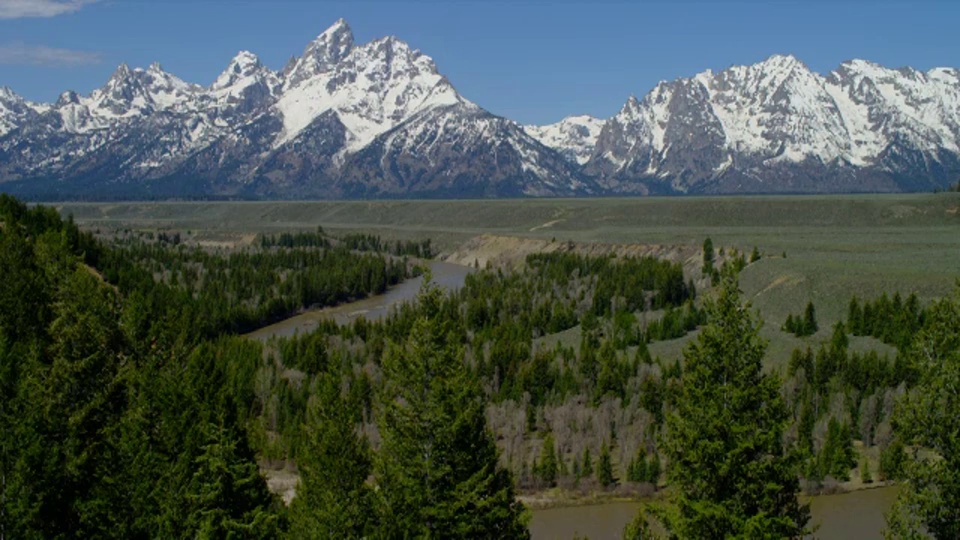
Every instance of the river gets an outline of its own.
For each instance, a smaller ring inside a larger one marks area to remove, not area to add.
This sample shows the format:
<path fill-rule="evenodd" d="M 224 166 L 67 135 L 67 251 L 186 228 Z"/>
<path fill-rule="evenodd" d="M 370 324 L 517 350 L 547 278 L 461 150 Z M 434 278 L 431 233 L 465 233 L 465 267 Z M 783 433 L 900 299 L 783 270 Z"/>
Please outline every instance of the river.
<path fill-rule="evenodd" d="M 811 501 L 812 522 L 820 525 L 815 537 L 821 540 L 862 539 L 881 538 L 884 525 L 884 514 L 892 505 L 896 497 L 897 487 L 884 487 L 845 494 L 813 497 Z M 576 534 L 584 535 L 593 540 L 619 539 L 624 527 L 636 514 L 639 504 L 634 502 L 616 502 L 603 504 L 539 510 L 533 511 L 530 529 L 534 540 L 570 539 Z M 265 341 L 274 336 L 287 337 L 311 331 L 323 320 L 332 318 L 340 324 L 348 323 L 360 316 L 373 320 L 382 318 L 397 304 L 413 299 L 421 288 L 422 276 L 399 284 L 381 295 L 334 307 L 308 311 L 255 331 L 246 336 Z M 467 275 L 473 271 L 472 267 L 431 260 L 432 279 L 439 286 L 449 290 L 461 289 Z"/>
<path fill-rule="evenodd" d="M 259 329 L 245 335 L 252 338 L 265 341 L 273 337 L 289 337 L 299 333 L 305 333 L 315 329 L 322 320 L 333 319 L 339 324 L 348 323 L 361 316 L 369 320 L 378 320 L 387 315 L 392 307 L 415 298 L 420 289 L 423 278 L 419 277 L 407 280 L 389 289 L 383 294 L 338 306 L 306 311 L 274 324 Z M 433 282 L 444 289 L 453 290 L 461 288 L 467 275 L 475 270 L 471 267 L 439 261 L 430 261 Z"/>
<path fill-rule="evenodd" d="M 897 486 L 890 486 L 842 494 L 813 497 L 811 501 L 812 524 L 820 526 L 814 537 L 820 540 L 867 539 L 881 538 L 885 526 L 884 513 L 889 510 L 897 496 Z M 530 527 L 533 540 L 571 539 L 576 533 L 594 540 L 619 539 L 625 525 L 635 517 L 639 504 L 634 502 L 615 502 L 596 505 L 538 510 L 533 511 Z"/>

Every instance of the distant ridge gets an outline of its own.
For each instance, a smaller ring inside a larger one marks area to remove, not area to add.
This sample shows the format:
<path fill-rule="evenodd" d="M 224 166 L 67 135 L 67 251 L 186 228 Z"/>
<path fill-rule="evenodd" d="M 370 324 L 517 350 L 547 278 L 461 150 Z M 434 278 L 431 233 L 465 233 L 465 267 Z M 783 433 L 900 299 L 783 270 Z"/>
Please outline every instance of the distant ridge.
<path fill-rule="evenodd" d="M 55 104 L 30 103 L 7 88 L 0 88 L 0 190 L 37 199 L 243 198 L 411 198 L 717 193 L 800 193 L 916 191 L 946 187 L 960 179 L 960 72 L 955 69 L 890 69 L 861 60 L 848 61 L 826 76 L 812 72 L 795 57 L 776 55 L 760 63 L 663 82 L 641 99 L 630 97 L 619 113 L 607 120 L 578 115 L 547 126 L 524 126 L 494 115 L 462 97 L 426 55 L 391 36 L 357 46 L 348 23 L 342 19 L 323 32 L 279 73 L 266 68 L 253 53 L 242 50 L 208 88 L 183 81 L 155 64 L 144 70 L 121 65 L 104 86 L 85 96 L 65 91 Z"/>

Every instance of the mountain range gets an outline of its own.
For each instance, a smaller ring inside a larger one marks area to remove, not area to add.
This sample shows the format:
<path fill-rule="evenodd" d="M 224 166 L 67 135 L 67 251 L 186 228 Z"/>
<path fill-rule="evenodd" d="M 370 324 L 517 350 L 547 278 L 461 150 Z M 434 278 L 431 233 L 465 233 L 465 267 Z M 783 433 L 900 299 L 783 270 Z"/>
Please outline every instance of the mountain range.
<path fill-rule="evenodd" d="M 7 88 L 0 88 L 0 190 L 38 199 L 490 197 L 746 193 L 803 193 L 914 191 L 944 188 L 960 179 L 960 71 L 944 67 L 922 72 L 910 68 L 890 69 L 862 60 L 847 61 L 827 75 L 819 75 L 792 56 L 774 56 L 760 63 L 663 82 L 640 100 L 631 96 L 617 114 L 606 120 L 574 115 L 549 126 L 524 126 L 489 112 L 461 96 L 426 55 L 392 36 L 357 45 L 348 24 L 340 19 L 278 72 L 266 68 L 253 53 L 240 52 L 209 87 L 188 83 L 154 65 L 142 70 L 121 65 L 104 86 L 84 97 L 68 90 L 53 104 L 30 103 Z"/>

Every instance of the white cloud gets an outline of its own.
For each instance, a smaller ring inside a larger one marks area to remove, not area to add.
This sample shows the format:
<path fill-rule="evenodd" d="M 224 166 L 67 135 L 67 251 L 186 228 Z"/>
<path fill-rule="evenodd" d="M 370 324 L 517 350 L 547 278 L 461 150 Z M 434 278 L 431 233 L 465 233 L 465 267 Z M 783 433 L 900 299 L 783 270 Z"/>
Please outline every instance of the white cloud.
<path fill-rule="evenodd" d="M 96 64 L 101 61 L 100 53 L 42 46 L 34 46 L 17 43 L 12 44 L 0 45 L 0 64 L 7 65 L 27 65 L 57 67 L 64 67 Z"/>
<path fill-rule="evenodd" d="M 100 0 L 0 0 L 0 19 L 12 19 L 34 17 L 52 17 L 76 11 L 87 5 L 94 3 Z"/>

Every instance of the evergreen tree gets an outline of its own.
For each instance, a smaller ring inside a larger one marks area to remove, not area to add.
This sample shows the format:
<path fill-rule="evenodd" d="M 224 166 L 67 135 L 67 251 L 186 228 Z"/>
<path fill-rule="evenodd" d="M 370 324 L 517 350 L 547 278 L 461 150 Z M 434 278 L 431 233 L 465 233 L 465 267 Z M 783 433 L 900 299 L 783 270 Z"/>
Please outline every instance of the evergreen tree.
<path fill-rule="evenodd" d="M 928 452 L 913 452 L 904 464 L 903 475 L 907 480 L 894 508 L 888 516 L 888 538 L 919 538 L 926 534 L 938 539 L 960 539 L 960 398 L 957 390 L 960 386 L 960 284 L 952 295 L 934 304 L 928 311 L 923 327 L 904 354 L 920 370 L 920 383 L 899 403 L 894 415 L 894 431 L 906 446 L 927 448 Z"/>
<path fill-rule="evenodd" d="M 882 449 L 880 457 L 880 478 L 883 480 L 898 480 L 902 477 L 905 463 L 908 458 L 906 451 L 902 442 L 899 438 L 895 438 L 889 445 Z"/>
<path fill-rule="evenodd" d="M 346 401 L 340 396 L 339 373 L 321 377 L 317 391 L 311 399 L 303 432 L 304 447 L 298 453 L 298 465 L 300 480 L 296 496 L 291 505 L 290 537 L 299 539 L 344 538 L 363 538 L 371 531 L 373 512 L 372 493 L 366 483 L 371 470 L 371 457 L 367 441 L 357 436 L 355 429 L 358 418 L 349 410 Z"/>
<path fill-rule="evenodd" d="M 873 483 L 873 478 L 870 471 L 869 465 L 869 461 L 865 455 L 861 457 L 859 466 L 860 472 L 861 482 L 864 484 L 869 484 Z"/>
<path fill-rule="evenodd" d="M 642 446 L 638 448 L 637 453 L 628 466 L 627 475 L 627 481 L 632 482 L 645 482 L 647 479 L 647 461 L 646 452 Z"/>
<path fill-rule="evenodd" d="M 593 476 L 594 471 L 593 462 L 590 451 L 589 446 L 584 449 L 581 468 L 580 468 L 582 477 L 589 478 Z"/>
<path fill-rule="evenodd" d="M 211 539 L 216 538 L 268 539 L 277 538 L 279 522 L 277 514 L 272 508 L 273 498 L 267 490 L 251 453 L 240 436 L 232 433 L 221 424 L 207 428 L 209 440 L 196 460 L 193 476 L 187 488 L 186 499 L 192 509 L 185 527 L 188 535 L 195 538 Z"/>
<path fill-rule="evenodd" d="M 715 257 L 713 244 L 711 238 L 707 237 L 703 243 L 702 274 L 705 276 L 712 276 L 714 273 L 714 265 Z"/>
<path fill-rule="evenodd" d="M 623 540 L 652 540 L 659 537 L 653 531 L 645 510 L 641 507 L 634 519 L 625 526 L 622 536 Z"/>
<path fill-rule="evenodd" d="M 808 508 L 799 504 L 796 495 L 799 490 L 796 458 L 784 453 L 782 435 L 790 417 L 780 393 L 778 377 L 762 372 L 762 361 L 766 345 L 758 337 L 759 321 L 742 305 L 735 281 L 728 277 L 722 284 L 718 296 L 706 303 L 709 323 L 684 353 L 685 365 L 680 391 L 674 400 L 674 409 L 667 417 L 663 448 L 668 458 L 668 480 L 673 488 L 668 506 L 659 508 L 659 516 L 671 535 L 686 538 L 778 538 L 799 536 L 807 532 Z"/>
<path fill-rule="evenodd" d="M 659 456 L 656 452 L 653 452 L 645 466 L 646 472 L 645 481 L 655 486 L 659 483 L 659 479 L 662 471 L 662 468 Z"/>
<path fill-rule="evenodd" d="M 548 487 L 552 487 L 556 485 L 558 470 L 558 462 L 554 439 L 552 433 L 548 433 L 542 443 L 540 455 L 538 475 L 540 481 Z"/>
<path fill-rule="evenodd" d="M 613 474 L 613 470 L 610 453 L 609 444 L 603 444 L 597 467 L 597 480 L 603 488 L 608 488 L 616 484 L 617 481 Z"/>
<path fill-rule="evenodd" d="M 804 312 L 802 327 L 802 335 L 812 335 L 816 333 L 818 329 L 818 325 L 816 319 L 815 309 L 812 302 L 808 302 Z"/>
<path fill-rule="evenodd" d="M 469 538 L 476 537 L 528 538 L 524 507 L 516 500 L 511 475 L 498 465 L 498 453 L 493 438 L 487 428 L 481 392 L 474 378 L 469 376 L 462 359 L 462 353 L 450 326 L 454 322 L 441 314 L 442 292 L 431 284 L 428 275 L 418 300 L 421 312 L 405 342 L 391 345 L 383 359 L 384 385 L 379 402 L 381 446 L 375 468 L 381 503 L 381 537 Z"/>
<path fill-rule="evenodd" d="M 829 421 L 827 435 L 820 456 L 820 470 L 823 474 L 830 475 L 837 479 L 845 481 L 850 479 L 850 469 L 857 465 L 850 430 L 847 424 L 839 421 L 832 416 Z"/>

